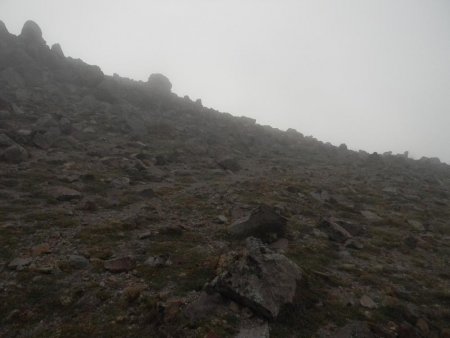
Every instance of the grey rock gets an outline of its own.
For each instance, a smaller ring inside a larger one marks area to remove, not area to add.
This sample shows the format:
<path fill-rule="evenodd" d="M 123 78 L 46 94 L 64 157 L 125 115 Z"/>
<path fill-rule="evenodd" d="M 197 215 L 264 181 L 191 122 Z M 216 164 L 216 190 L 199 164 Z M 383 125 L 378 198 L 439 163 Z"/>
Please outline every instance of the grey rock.
<path fill-rule="evenodd" d="M 363 295 L 360 299 L 360 305 L 366 308 L 373 309 L 377 307 L 376 303 L 368 296 L 367 295 Z"/>
<path fill-rule="evenodd" d="M 32 258 L 16 258 L 8 264 L 8 268 L 13 269 L 20 270 L 24 267 L 28 265 L 32 262 Z"/>
<path fill-rule="evenodd" d="M 0 147 L 8 147 L 16 144 L 13 140 L 6 135 L 4 134 L 0 134 Z"/>
<path fill-rule="evenodd" d="M 268 319 L 273 319 L 277 317 L 281 307 L 285 304 L 292 303 L 296 294 L 297 284 L 302 278 L 302 271 L 296 264 L 284 256 L 271 250 L 258 239 L 249 237 L 246 241 L 246 246 L 242 253 L 230 253 L 224 257 L 225 264 L 220 274 L 207 286 L 223 295 L 224 297 L 229 298 L 240 304 L 248 307 L 257 314 Z"/>
<path fill-rule="evenodd" d="M 27 153 L 26 149 L 19 145 L 15 144 L 9 147 L 3 152 L 2 157 L 6 162 L 13 163 L 17 164 L 27 160 L 29 156 L 28 155 L 28 151 Z"/>
<path fill-rule="evenodd" d="M 255 319 L 253 320 L 244 322 L 241 326 L 241 327 L 238 333 L 235 337 L 236 338 L 269 338 L 270 336 L 270 331 L 269 326 L 267 321 L 259 320 Z"/>
<path fill-rule="evenodd" d="M 377 222 L 382 220 L 382 218 L 375 213 L 371 211 L 367 210 L 362 210 L 361 213 L 366 219 L 370 221 Z"/>
<path fill-rule="evenodd" d="M 320 222 L 320 228 L 325 231 L 328 235 L 330 240 L 339 242 L 343 242 L 353 237 L 345 228 L 340 225 L 333 219 L 325 219 Z"/>
<path fill-rule="evenodd" d="M 169 255 L 164 254 L 164 255 L 153 256 L 148 258 L 145 262 L 144 264 L 150 267 L 159 267 L 168 266 L 172 265 L 172 263 Z"/>
<path fill-rule="evenodd" d="M 77 255 L 69 255 L 68 260 L 70 266 L 75 269 L 83 269 L 89 266 L 89 260 L 83 256 Z"/>
<path fill-rule="evenodd" d="M 238 220 L 229 227 L 228 232 L 233 236 L 239 238 L 245 238 L 249 236 L 257 237 L 266 240 L 275 234 L 280 238 L 285 235 L 287 226 L 287 219 L 278 214 L 274 208 L 266 205 L 261 205 L 252 211 L 248 216 Z"/>
<path fill-rule="evenodd" d="M 49 192 L 53 197 L 60 201 L 69 201 L 79 199 L 81 199 L 82 196 L 80 192 L 76 190 L 69 188 L 61 186 L 57 186 L 50 189 Z"/>
<path fill-rule="evenodd" d="M 418 231 L 425 231 L 425 227 L 424 226 L 421 222 L 416 220 L 410 220 L 412 219 L 408 220 L 408 224 L 415 230 Z"/>
<path fill-rule="evenodd" d="M 227 217 L 223 215 L 219 215 L 217 218 L 217 222 L 221 224 L 228 223 L 228 219 Z"/>
<path fill-rule="evenodd" d="M 216 312 L 216 310 L 224 304 L 224 301 L 221 295 L 216 293 L 209 294 L 203 291 L 197 299 L 190 303 L 185 307 L 183 311 L 184 315 L 192 321 L 198 321 L 204 318 L 209 317 Z"/>

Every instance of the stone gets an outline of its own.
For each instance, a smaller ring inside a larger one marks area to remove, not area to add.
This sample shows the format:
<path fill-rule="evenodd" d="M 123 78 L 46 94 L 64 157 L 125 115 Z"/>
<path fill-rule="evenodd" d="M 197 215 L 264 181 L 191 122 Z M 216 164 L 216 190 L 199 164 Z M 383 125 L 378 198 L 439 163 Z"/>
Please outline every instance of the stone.
<path fill-rule="evenodd" d="M 382 218 L 373 212 L 368 210 L 365 210 L 361 211 L 361 213 L 366 219 L 370 221 L 377 222 L 382 220 Z"/>
<path fill-rule="evenodd" d="M 13 270 L 22 270 L 23 268 L 24 267 L 32 263 L 32 258 L 28 257 L 25 258 L 16 258 L 13 260 L 8 264 L 8 268 L 12 269 Z"/>
<path fill-rule="evenodd" d="M 230 226 L 229 225 L 228 232 L 233 236 L 239 238 L 245 238 L 249 236 L 252 236 L 267 240 L 275 234 L 280 238 L 285 236 L 287 225 L 287 219 L 278 214 L 274 208 L 266 205 L 261 205 L 251 211 L 251 212 L 248 216 L 238 220 Z"/>
<path fill-rule="evenodd" d="M 80 192 L 76 190 L 62 186 L 58 186 L 50 189 L 49 193 L 56 199 L 59 201 L 70 201 L 79 199 L 83 198 Z"/>
<path fill-rule="evenodd" d="M 408 223 L 414 230 L 419 231 L 425 231 L 425 227 L 424 226 L 421 222 L 416 220 L 411 220 L 411 219 L 407 221 Z"/>
<path fill-rule="evenodd" d="M 285 238 L 281 238 L 270 244 L 270 248 L 274 250 L 282 253 L 287 251 L 289 246 L 289 240 Z"/>
<path fill-rule="evenodd" d="M 104 268 L 110 272 L 115 273 L 127 272 L 135 268 L 136 264 L 134 259 L 128 256 L 124 257 L 109 260 L 104 263 Z"/>
<path fill-rule="evenodd" d="M 50 247 L 48 243 L 43 243 L 32 247 L 31 252 L 33 257 L 34 256 L 39 256 L 45 254 L 51 253 L 51 251 Z"/>
<path fill-rule="evenodd" d="M 89 266 L 89 261 L 86 257 L 79 255 L 69 255 L 68 258 L 68 262 L 71 267 L 75 269 L 83 269 Z"/>
<path fill-rule="evenodd" d="M 244 321 L 241 325 L 241 327 L 235 338 L 270 338 L 270 331 L 269 326 L 267 321 L 259 320 L 255 319 L 253 320 Z"/>
<path fill-rule="evenodd" d="M 0 134 L 0 147 L 9 147 L 16 144 L 13 140 L 6 135 L 4 134 Z"/>
<path fill-rule="evenodd" d="M 251 309 L 257 314 L 268 319 L 273 319 L 277 317 L 282 306 L 293 302 L 297 289 L 297 285 L 302 279 L 302 271 L 296 264 L 283 255 L 275 252 L 271 250 L 258 239 L 250 237 L 246 241 L 246 248 L 240 253 L 230 253 L 220 258 L 224 263 L 219 273 L 216 277 L 206 288 L 219 292 L 223 296 Z"/>
<path fill-rule="evenodd" d="M 330 240 L 338 242 L 344 242 L 349 239 L 353 237 L 346 229 L 337 223 L 334 219 L 330 218 L 331 219 L 324 219 L 320 222 L 319 227 L 327 233 Z"/>
<path fill-rule="evenodd" d="M 144 264 L 150 267 L 161 267 L 173 265 L 170 259 L 170 256 L 166 254 L 164 254 L 162 255 L 154 256 L 150 257 L 146 260 Z"/>
<path fill-rule="evenodd" d="M 331 198 L 328 192 L 324 190 L 318 190 L 320 191 L 312 192 L 310 193 L 311 197 L 312 197 L 316 200 L 321 203 L 325 203 L 329 201 L 330 201 Z"/>
<path fill-rule="evenodd" d="M 220 224 L 223 224 L 228 223 L 228 219 L 227 217 L 223 215 L 219 215 L 217 218 L 217 222 Z"/>
<path fill-rule="evenodd" d="M 148 199 L 156 197 L 156 194 L 154 190 L 150 188 L 146 188 L 139 191 L 139 195 L 143 196 L 141 197 L 150 198 Z"/>
<path fill-rule="evenodd" d="M 366 308 L 373 309 L 377 307 L 376 303 L 368 296 L 367 295 L 363 295 L 360 299 L 360 305 Z"/>
<path fill-rule="evenodd" d="M 130 179 L 127 177 L 122 176 L 124 177 L 118 177 L 114 179 L 111 183 L 115 188 L 124 188 L 130 185 Z"/>
<path fill-rule="evenodd" d="M 160 94 L 167 94 L 171 93 L 172 84 L 171 83 L 167 77 L 162 74 L 158 73 L 153 73 L 155 74 L 151 74 L 148 80 L 147 85 L 153 92 Z"/>
<path fill-rule="evenodd" d="M 47 133 L 39 133 L 39 132 L 34 135 L 33 140 L 34 145 L 42 149 L 46 149 L 50 148 L 53 143 L 54 139 L 50 137 Z"/>
<path fill-rule="evenodd" d="M 190 303 L 186 305 L 183 311 L 184 315 L 190 320 L 194 322 L 209 317 L 216 312 L 216 310 L 224 304 L 224 301 L 221 295 L 217 293 L 209 294 L 203 290 L 197 299 Z"/>
<path fill-rule="evenodd" d="M 17 164 L 27 160 L 29 156 L 28 157 L 28 153 L 25 148 L 17 144 L 15 144 L 5 149 L 1 156 L 6 162 Z"/>
<path fill-rule="evenodd" d="M 361 241 L 355 238 L 351 238 L 353 239 L 348 239 L 344 244 L 344 246 L 352 249 L 361 250 L 365 247 L 364 246 Z"/>

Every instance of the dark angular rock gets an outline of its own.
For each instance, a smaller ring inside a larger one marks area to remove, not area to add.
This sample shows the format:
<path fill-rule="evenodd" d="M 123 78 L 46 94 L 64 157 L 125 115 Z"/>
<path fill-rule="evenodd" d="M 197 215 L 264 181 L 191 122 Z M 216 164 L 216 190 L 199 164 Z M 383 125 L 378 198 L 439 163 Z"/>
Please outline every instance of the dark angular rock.
<path fill-rule="evenodd" d="M 267 241 L 274 233 L 279 239 L 285 235 L 287 226 L 287 219 L 277 213 L 275 209 L 266 205 L 260 205 L 251 212 L 250 215 L 235 222 L 228 228 L 228 232 L 233 236 L 239 238 L 245 238 L 251 236 L 257 237 Z"/>
<path fill-rule="evenodd" d="M 13 140 L 6 135 L 4 134 L 0 134 L 0 147 L 8 147 L 13 145 L 16 144 Z"/>
<path fill-rule="evenodd" d="M 28 155 L 28 151 L 27 153 L 26 149 L 19 145 L 15 144 L 7 148 L 3 153 L 1 157 L 7 162 L 12 163 L 20 163 L 27 160 L 29 156 Z"/>

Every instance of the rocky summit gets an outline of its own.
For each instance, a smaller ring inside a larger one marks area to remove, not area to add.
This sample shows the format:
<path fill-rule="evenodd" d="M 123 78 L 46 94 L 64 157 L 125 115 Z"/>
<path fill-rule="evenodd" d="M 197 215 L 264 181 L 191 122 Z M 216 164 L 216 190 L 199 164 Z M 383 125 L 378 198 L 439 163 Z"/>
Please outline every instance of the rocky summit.
<path fill-rule="evenodd" d="M 169 78 L 155 72 L 146 83 L 103 73 L 100 68 L 66 56 L 61 45 L 47 46 L 38 24 L 28 20 L 19 36 L 12 35 L 0 21 L 0 336 L 5 337 L 331 337 L 450 337 L 450 166 L 434 158 L 411 159 L 405 154 L 355 152 L 342 145 L 337 147 L 291 129 L 284 131 L 258 124 L 252 118 L 231 116 L 203 106 L 201 101 L 175 95 Z"/>

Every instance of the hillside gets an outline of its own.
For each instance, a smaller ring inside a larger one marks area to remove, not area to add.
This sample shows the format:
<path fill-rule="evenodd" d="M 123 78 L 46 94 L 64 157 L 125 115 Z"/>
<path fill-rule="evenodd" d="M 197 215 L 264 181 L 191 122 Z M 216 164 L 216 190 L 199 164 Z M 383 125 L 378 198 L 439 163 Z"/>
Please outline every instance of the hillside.
<path fill-rule="evenodd" d="M 318 141 L 291 129 L 286 132 L 256 123 L 254 119 L 221 113 L 171 91 L 171 82 L 162 74 L 152 74 L 146 83 L 104 74 L 99 67 L 65 56 L 60 45 L 48 47 L 37 24 L 28 20 L 19 36 L 11 35 L 0 20 L 0 336 L 9 337 L 403 337 L 450 337 L 450 166 L 435 159 L 412 160 L 403 155 L 357 152 Z"/>

